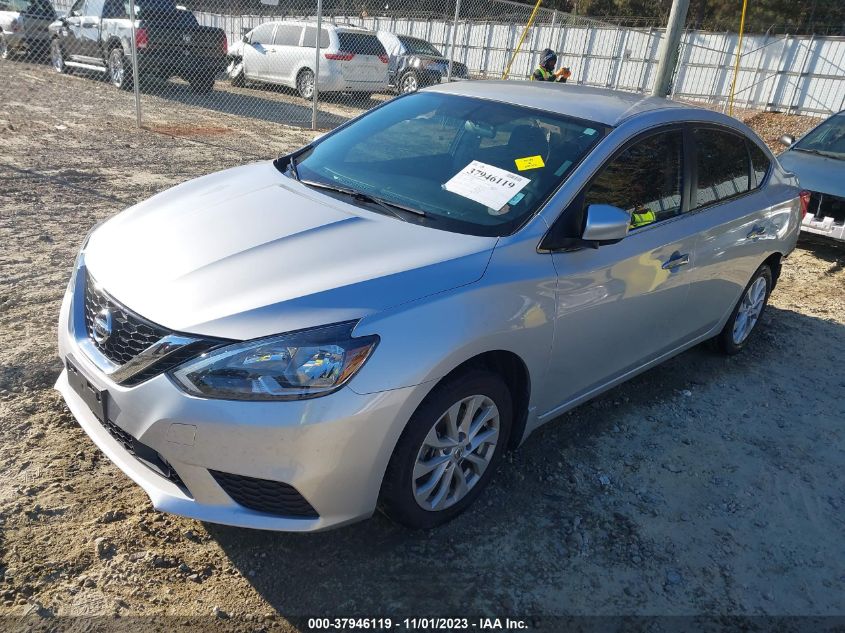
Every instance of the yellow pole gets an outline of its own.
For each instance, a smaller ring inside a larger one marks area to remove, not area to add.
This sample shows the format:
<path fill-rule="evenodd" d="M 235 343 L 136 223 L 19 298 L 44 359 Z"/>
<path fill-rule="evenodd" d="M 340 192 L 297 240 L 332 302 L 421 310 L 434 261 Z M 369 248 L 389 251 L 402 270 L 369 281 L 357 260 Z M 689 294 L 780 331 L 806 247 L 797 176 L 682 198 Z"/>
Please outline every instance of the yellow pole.
<path fill-rule="evenodd" d="M 542 0 L 538 0 L 530 16 L 528 23 L 523 31 L 515 50 L 502 76 L 502 79 L 507 79 L 513 62 L 519 52 L 528 31 L 531 27 L 535 19 Z"/>
<path fill-rule="evenodd" d="M 734 71 L 730 89 L 729 106 L 728 114 L 732 116 L 734 97 L 737 78 L 740 64 L 741 52 L 744 30 L 744 24 L 747 6 L 747 0 L 743 0 L 743 3 L 738 41 L 736 58 Z"/>

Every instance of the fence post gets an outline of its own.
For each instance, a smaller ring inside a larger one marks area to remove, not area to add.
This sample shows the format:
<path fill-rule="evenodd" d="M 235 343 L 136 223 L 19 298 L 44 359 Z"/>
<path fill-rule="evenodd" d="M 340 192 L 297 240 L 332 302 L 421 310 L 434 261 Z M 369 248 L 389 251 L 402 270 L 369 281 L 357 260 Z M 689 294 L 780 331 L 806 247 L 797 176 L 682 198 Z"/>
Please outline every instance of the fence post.
<path fill-rule="evenodd" d="M 665 33 L 665 37 L 659 54 L 657 71 L 652 96 L 666 97 L 669 92 L 670 85 L 676 64 L 679 46 L 690 2 L 689 0 L 673 0 L 668 22 Z"/>
<path fill-rule="evenodd" d="M 130 26 L 131 46 L 131 59 L 133 74 L 133 85 L 135 102 L 136 116 L 136 126 L 140 129 L 142 125 L 142 118 L 140 94 L 140 83 L 138 69 L 136 30 L 136 19 L 135 4 L 134 0 L 129 0 L 129 7 L 131 27 Z"/>
<path fill-rule="evenodd" d="M 318 80 L 319 74 L 321 49 L 320 45 L 321 41 L 322 13 L 322 0 L 317 0 L 317 18 L 315 38 L 315 62 L 312 110 L 312 130 L 317 130 L 318 108 Z"/>
<path fill-rule="evenodd" d="M 456 34 L 460 12 L 461 0 L 456 0 L 455 11 L 451 36 L 450 48 L 447 75 L 447 81 L 451 81 L 452 75 Z"/>

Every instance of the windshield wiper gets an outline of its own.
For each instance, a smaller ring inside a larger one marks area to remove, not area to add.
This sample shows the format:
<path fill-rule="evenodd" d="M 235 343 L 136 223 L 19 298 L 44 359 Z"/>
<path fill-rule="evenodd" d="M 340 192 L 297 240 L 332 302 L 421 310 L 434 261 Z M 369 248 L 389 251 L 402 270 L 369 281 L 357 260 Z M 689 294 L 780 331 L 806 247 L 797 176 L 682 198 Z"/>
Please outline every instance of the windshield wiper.
<path fill-rule="evenodd" d="M 840 159 L 840 157 L 837 153 L 821 150 L 810 148 L 794 147 L 795 150 L 806 153 L 810 153 L 815 155 L 837 159 Z"/>
<path fill-rule="evenodd" d="M 350 187 L 346 187 L 338 185 L 307 180 L 301 180 L 302 184 L 313 187 L 334 191 L 348 195 L 356 200 L 375 204 L 404 222 L 408 220 L 402 215 L 396 209 L 422 217 L 429 217 L 424 211 L 392 202 L 383 199 Z"/>

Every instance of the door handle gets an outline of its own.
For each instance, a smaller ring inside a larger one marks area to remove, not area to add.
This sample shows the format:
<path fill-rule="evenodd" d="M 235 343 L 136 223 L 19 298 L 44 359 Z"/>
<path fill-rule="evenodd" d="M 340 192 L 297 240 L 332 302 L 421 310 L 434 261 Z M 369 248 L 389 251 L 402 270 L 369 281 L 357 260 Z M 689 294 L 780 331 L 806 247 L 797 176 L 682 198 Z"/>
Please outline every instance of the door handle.
<path fill-rule="evenodd" d="M 754 225 L 750 232 L 747 234 L 746 239 L 754 239 L 763 235 L 766 233 L 766 227 L 758 225 Z"/>
<path fill-rule="evenodd" d="M 667 270 L 673 270 L 682 266 L 689 264 L 690 259 L 688 254 L 682 254 L 676 251 L 667 261 L 662 264 L 662 269 Z"/>

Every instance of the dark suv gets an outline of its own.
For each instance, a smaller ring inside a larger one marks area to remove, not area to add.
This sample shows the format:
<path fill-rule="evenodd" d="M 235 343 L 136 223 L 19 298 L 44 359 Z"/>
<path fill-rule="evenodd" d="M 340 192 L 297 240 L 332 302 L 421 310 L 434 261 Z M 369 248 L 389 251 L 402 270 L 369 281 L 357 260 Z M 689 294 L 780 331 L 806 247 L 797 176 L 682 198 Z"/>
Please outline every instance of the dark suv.
<path fill-rule="evenodd" d="M 136 17 L 135 40 L 138 53 L 138 77 L 156 77 L 166 79 L 177 76 L 187 80 L 195 92 L 208 92 L 213 88 L 216 75 L 225 68 L 228 45 L 225 32 L 219 28 L 200 26 L 192 13 L 176 5 L 174 0 L 135 0 Z M 132 26 L 129 15 L 129 2 L 125 0 L 77 0 L 67 15 L 50 25 L 52 66 L 60 73 L 71 67 L 107 72 L 112 85 L 125 89 L 132 87 Z"/>

